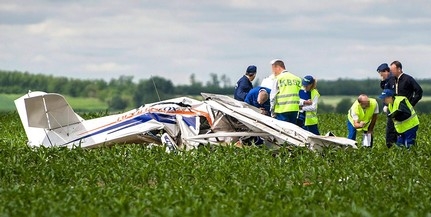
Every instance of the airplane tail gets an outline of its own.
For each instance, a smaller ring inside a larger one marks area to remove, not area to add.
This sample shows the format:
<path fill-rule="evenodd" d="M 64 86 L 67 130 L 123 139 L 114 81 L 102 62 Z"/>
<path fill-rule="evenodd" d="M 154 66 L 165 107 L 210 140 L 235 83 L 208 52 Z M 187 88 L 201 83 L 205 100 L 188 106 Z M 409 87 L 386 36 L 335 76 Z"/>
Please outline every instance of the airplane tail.
<path fill-rule="evenodd" d="M 28 139 L 28 145 L 32 147 L 38 147 L 44 144 L 51 144 L 46 142 L 50 140 L 50 132 L 55 129 L 69 126 L 74 124 L 79 123 L 83 120 L 80 116 L 76 114 L 67 102 L 64 97 L 58 94 L 48 93 L 38 91 L 36 92 L 30 92 L 17 99 L 14 101 L 23 126 Z"/>

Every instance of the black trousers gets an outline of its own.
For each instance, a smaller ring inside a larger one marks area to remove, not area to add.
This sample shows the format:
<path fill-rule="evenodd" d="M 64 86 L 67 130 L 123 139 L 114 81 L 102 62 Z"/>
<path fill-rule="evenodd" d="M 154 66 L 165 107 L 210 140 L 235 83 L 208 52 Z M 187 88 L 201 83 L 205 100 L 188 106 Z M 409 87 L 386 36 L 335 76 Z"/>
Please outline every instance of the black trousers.
<path fill-rule="evenodd" d="M 386 144 L 388 148 L 392 147 L 392 145 L 396 143 L 398 135 L 395 129 L 393 119 L 388 117 L 387 119 L 386 132 Z"/>

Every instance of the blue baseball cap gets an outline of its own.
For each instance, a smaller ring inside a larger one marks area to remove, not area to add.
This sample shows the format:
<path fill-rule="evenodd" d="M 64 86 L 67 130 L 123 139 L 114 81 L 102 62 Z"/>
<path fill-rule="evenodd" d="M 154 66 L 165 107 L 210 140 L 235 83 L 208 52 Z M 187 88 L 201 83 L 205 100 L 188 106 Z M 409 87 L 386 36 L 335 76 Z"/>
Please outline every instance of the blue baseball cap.
<path fill-rule="evenodd" d="M 255 74 L 257 71 L 257 67 L 253 65 L 251 65 L 247 67 L 246 73 L 249 74 Z"/>
<path fill-rule="evenodd" d="M 377 68 L 377 72 L 380 72 L 378 73 L 385 71 L 390 71 L 390 69 L 387 63 L 383 63 Z"/>
<path fill-rule="evenodd" d="M 311 75 L 309 75 L 305 76 L 302 80 L 302 85 L 305 86 L 309 85 L 314 83 L 315 80 L 314 79 Z"/>
<path fill-rule="evenodd" d="M 381 99 L 383 99 L 387 97 L 391 97 L 395 95 L 394 91 L 390 89 L 384 89 L 380 96 L 378 97 Z"/>

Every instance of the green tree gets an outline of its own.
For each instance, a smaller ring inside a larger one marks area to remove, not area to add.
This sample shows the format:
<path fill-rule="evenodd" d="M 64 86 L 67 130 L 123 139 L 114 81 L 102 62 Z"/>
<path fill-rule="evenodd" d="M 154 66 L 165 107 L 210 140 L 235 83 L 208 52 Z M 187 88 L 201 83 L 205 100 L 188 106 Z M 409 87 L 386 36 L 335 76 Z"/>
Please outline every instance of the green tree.
<path fill-rule="evenodd" d="M 343 98 L 337 105 L 335 109 L 335 112 L 338 113 L 344 113 L 348 114 L 347 113 L 350 108 L 352 104 L 352 100 L 348 98 Z"/>

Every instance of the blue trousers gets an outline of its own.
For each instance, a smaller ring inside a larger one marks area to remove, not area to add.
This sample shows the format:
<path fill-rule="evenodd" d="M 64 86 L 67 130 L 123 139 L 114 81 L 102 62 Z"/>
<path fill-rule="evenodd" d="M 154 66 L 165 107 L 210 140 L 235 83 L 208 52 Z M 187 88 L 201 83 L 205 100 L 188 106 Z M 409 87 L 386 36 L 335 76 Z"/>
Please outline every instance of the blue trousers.
<path fill-rule="evenodd" d="M 352 140 L 356 140 L 356 135 L 357 131 L 355 127 L 354 129 L 354 126 L 349 122 L 351 121 L 347 121 L 348 134 L 347 138 L 351 139 Z"/>
<path fill-rule="evenodd" d="M 354 140 L 356 140 L 357 131 L 355 127 L 349 122 L 351 121 L 347 121 L 348 135 L 347 139 L 348 138 Z M 370 146 L 367 147 L 372 147 L 373 145 L 373 134 L 371 137 L 371 141 Z M 366 131 L 363 132 L 366 133 Z"/>
<path fill-rule="evenodd" d="M 418 126 L 416 126 L 412 128 L 399 135 L 396 144 L 397 146 L 402 147 L 410 148 L 411 146 L 415 144 L 416 136 L 418 128 Z"/>
<path fill-rule="evenodd" d="M 276 119 L 278 120 L 285 121 L 291 123 L 296 124 L 297 119 L 298 111 L 292 111 L 294 112 L 277 113 L 276 114 Z"/>
<path fill-rule="evenodd" d="M 304 129 L 317 135 L 320 135 L 318 128 L 318 126 L 316 123 L 315 125 L 303 126 L 303 130 Z"/>

